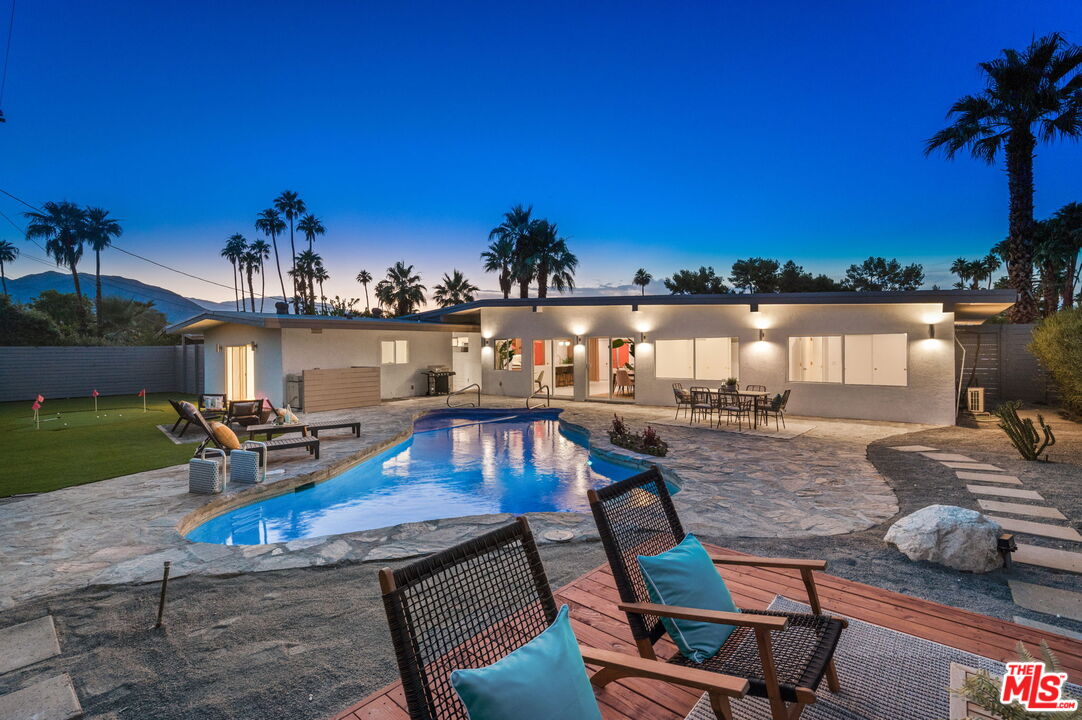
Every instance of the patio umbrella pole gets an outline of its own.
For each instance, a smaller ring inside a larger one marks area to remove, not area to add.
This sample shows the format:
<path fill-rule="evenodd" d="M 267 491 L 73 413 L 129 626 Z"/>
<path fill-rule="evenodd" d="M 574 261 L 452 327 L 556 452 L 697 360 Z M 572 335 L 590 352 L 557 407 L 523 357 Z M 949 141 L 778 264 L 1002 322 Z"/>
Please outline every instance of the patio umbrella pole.
<path fill-rule="evenodd" d="M 155 629 L 161 628 L 163 620 L 163 616 L 166 602 L 166 595 L 170 569 L 171 561 L 164 561 L 163 575 L 160 596 L 157 618 Z"/>

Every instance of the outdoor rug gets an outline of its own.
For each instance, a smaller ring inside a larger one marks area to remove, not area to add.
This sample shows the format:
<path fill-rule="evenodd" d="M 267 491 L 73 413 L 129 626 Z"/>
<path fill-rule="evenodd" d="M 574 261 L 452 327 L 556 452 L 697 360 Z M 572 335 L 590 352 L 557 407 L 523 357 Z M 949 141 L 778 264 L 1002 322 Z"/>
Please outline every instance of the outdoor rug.
<path fill-rule="evenodd" d="M 843 632 L 834 656 L 842 691 L 835 695 L 828 690 L 824 681 L 817 692 L 819 702 L 806 706 L 800 720 L 945 720 L 950 717 L 950 689 L 951 664 L 955 663 L 986 671 L 997 677 L 1006 671 L 1002 663 L 933 642 L 847 617 L 850 625 Z M 731 702 L 735 720 L 770 720 L 769 707 L 765 699 L 749 697 Z M 807 605 L 777 595 L 768 609 L 790 612 L 811 612 Z M 716 720 L 705 693 L 686 720 Z M 1067 694 L 1074 697 L 1082 696 L 1082 686 L 1067 685 Z"/>
<path fill-rule="evenodd" d="M 668 411 L 664 414 L 651 418 L 651 424 L 684 427 L 688 427 L 722 433 L 730 433 L 765 438 L 788 440 L 804 434 L 815 428 L 815 424 L 793 420 L 787 418 L 785 427 L 776 430 L 772 420 L 768 427 L 761 425 L 757 428 L 753 428 L 746 425 L 739 429 L 735 422 L 727 426 L 723 421 L 720 428 L 715 426 L 716 420 L 710 423 L 703 421 L 690 424 L 688 419 L 682 412 L 680 418 L 674 418 L 673 411 Z"/>
<path fill-rule="evenodd" d="M 197 427 L 189 427 L 186 433 L 182 436 L 175 435 L 171 432 L 172 424 L 165 424 L 156 426 L 170 441 L 178 445 L 183 444 L 200 443 L 202 434 Z"/>

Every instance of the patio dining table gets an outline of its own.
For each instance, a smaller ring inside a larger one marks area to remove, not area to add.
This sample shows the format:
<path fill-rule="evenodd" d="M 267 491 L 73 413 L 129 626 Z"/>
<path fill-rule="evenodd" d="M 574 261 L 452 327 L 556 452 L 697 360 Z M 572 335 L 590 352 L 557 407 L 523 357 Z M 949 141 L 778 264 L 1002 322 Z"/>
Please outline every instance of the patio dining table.
<path fill-rule="evenodd" d="M 735 390 L 731 390 L 720 388 L 715 389 L 708 388 L 710 395 L 717 395 L 721 393 L 736 395 L 742 398 L 751 397 L 753 402 L 753 429 L 757 429 L 759 416 L 760 400 L 766 400 L 770 395 L 770 391 Z"/>

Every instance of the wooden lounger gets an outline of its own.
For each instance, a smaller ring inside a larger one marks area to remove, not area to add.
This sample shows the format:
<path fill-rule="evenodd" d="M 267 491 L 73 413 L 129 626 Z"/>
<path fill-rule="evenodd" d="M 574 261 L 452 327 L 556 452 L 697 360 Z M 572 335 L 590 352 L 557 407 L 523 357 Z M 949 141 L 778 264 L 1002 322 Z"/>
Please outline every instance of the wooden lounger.
<path fill-rule="evenodd" d="M 319 459 L 319 438 L 312 436 L 303 435 L 298 437 L 281 437 L 265 441 L 253 441 L 249 440 L 242 443 L 242 448 L 255 451 L 260 453 L 262 463 L 266 466 L 265 452 L 296 448 L 305 448 L 315 459 Z M 208 423 L 199 412 L 195 411 L 193 418 L 193 424 L 197 425 L 204 433 L 206 437 L 200 444 L 195 453 L 197 457 L 210 444 L 228 454 L 231 450 L 225 447 L 218 441 Z"/>

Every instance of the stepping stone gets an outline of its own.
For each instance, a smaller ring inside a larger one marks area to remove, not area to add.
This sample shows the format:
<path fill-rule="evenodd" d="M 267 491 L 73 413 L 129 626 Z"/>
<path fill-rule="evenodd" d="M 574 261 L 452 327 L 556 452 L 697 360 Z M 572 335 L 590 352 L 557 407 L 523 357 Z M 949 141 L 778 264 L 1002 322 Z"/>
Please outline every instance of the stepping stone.
<path fill-rule="evenodd" d="M 961 471 L 957 471 L 956 474 L 959 479 L 964 480 L 987 482 L 995 482 L 1022 485 L 1021 481 L 1015 476 L 986 473 Z"/>
<path fill-rule="evenodd" d="M 1016 550 L 1012 555 L 1012 561 L 1070 572 L 1082 574 L 1082 553 L 1019 543 Z"/>
<path fill-rule="evenodd" d="M 1075 620 L 1082 621 L 1082 593 L 1075 592 L 1013 580 L 1008 581 L 1014 602 L 1021 607 L 1035 611 Z"/>
<path fill-rule="evenodd" d="M 1082 633 L 1070 630 L 1046 623 L 1015 615 L 1013 621 L 1017 624 L 1024 625 L 1035 629 L 1058 634 L 1070 638 L 1078 640 L 1082 640 Z"/>
<path fill-rule="evenodd" d="M 1003 512 L 1051 519 L 1066 520 L 1065 516 L 1055 508 L 1024 504 L 980 499 L 977 504 L 984 510 Z"/>
<path fill-rule="evenodd" d="M 17 691 L 0 696 L 0 718 L 7 720 L 72 720 L 83 716 L 83 711 L 75 692 L 70 676 L 65 673 L 33 684 Z"/>
<path fill-rule="evenodd" d="M 1038 492 L 1034 491 L 1017 488 L 1001 487 L 977 485 L 967 485 L 967 490 L 972 493 L 983 495 L 991 495 L 1005 497 L 1043 501 L 1044 499 Z"/>
<path fill-rule="evenodd" d="M 956 470 L 984 471 L 1003 472 L 1002 469 L 990 464 L 974 462 L 965 462 L 941 461 L 943 465 Z"/>
<path fill-rule="evenodd" d="M 0 630 L 0 675 L 27 666 L 60 654 L 60 650 L 52 616 L 48 615 L 37 619 L 8 627 Z"/>
<path fill-rule="evenodd" d="M 920 445 L 912 445 L 910 446 L 896 446 L 889 448 L 904 452 L 926 452 L 930 451 L 933 452 L 937 449 Z"/>
<path fill-rule="evenodd" d="M 976 461 L 964 455 L 948 453 L 928 452 L 923 452 L 922 455 L 931 459 L 939 461 L 947 461 L 956 462 L 975 463 Z"/>
<path fill-rule="evenodd" d="M 1070 527 L 1060 526 L 1024 520 L 1013 519 L 999 516 L 987 515 L 988 518 L 996 522 L 1005 530 L 1026 534 L 1036 535 L 1077 542 L 1082 542 L 1082 536 L 1077 531 Z"/>

